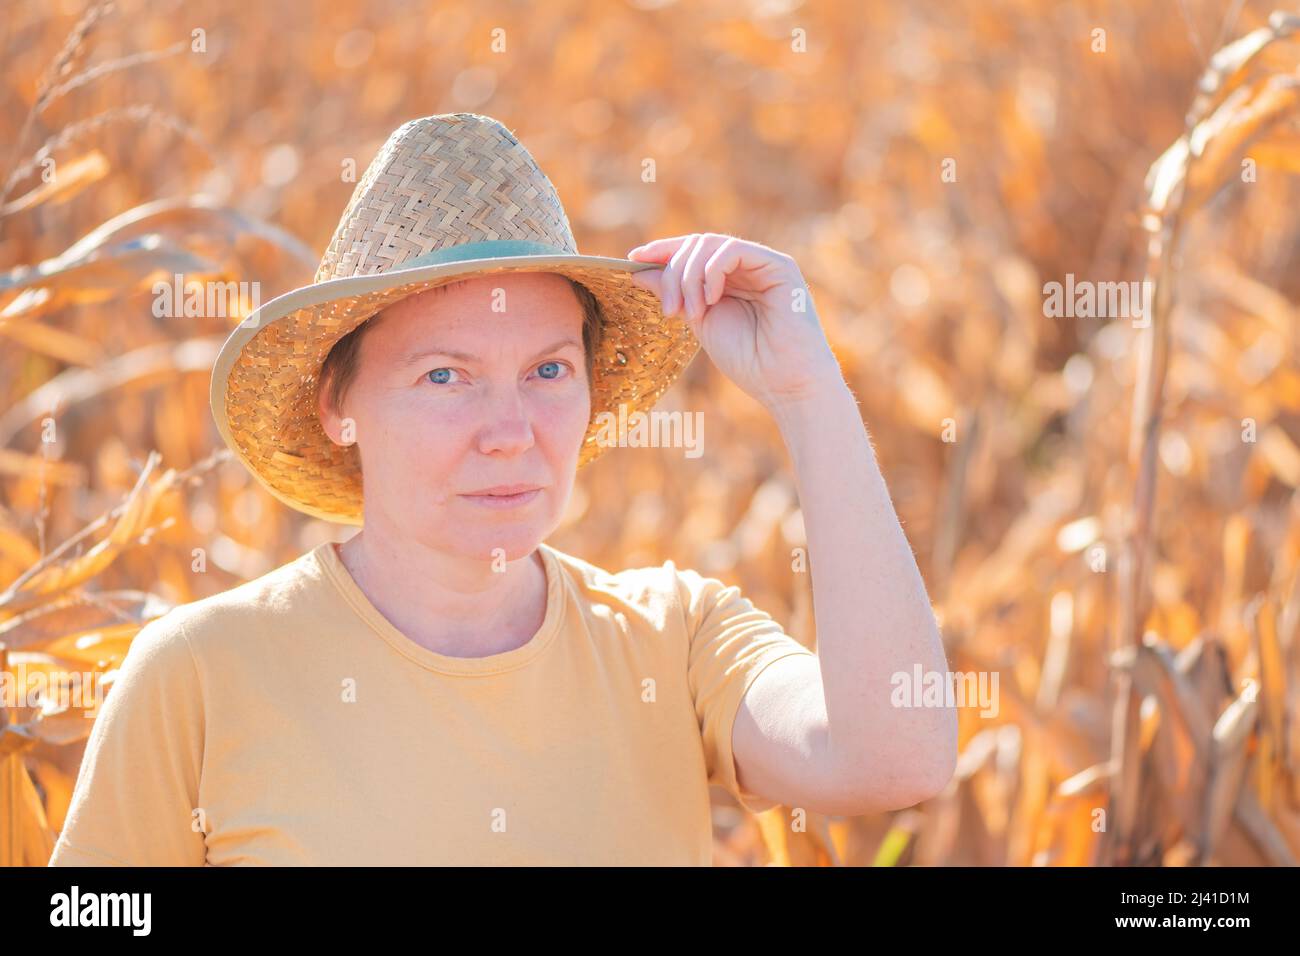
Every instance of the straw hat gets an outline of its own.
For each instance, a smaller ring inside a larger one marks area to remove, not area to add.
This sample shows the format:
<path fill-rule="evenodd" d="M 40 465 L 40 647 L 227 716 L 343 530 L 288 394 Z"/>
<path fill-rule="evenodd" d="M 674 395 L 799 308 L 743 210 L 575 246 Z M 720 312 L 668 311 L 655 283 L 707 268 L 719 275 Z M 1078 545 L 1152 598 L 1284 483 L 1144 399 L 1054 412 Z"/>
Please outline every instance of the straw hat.
<path fill-rule="evenodd" d="M 700 345 L 681 316 L 663 317 L 657 296 L 631 282 L 630 274 L 659 264 L 579 254 L 566 214 L 554 188 L 528 152 L 498 120 L 474 113 L 451 113 L 411 120 L 393 132 L 358 182 L 311 284 L 267 301 L 232 331 L 214 363 L 210 397 L 216 424 L 225 442 L 271 493 L 295 509 L 333 522 L 362 524 L 362 480 L 357 445 L 336 446 L 320 427 L 316 402 L 321 365 L 335 342 L 381 309 L 406 296 L 470 276 L 512 272 L 548 272 L 567 276 L 585 286 L 599 303 L 604 319 L 603 341 L 592 366 L 592 416 L 579 457 L 579 468 L 600 456 L 606 447 L 597 441 L 600 412 L 611 412 L 615 422 L 652 406 L 697 353 Z"/>

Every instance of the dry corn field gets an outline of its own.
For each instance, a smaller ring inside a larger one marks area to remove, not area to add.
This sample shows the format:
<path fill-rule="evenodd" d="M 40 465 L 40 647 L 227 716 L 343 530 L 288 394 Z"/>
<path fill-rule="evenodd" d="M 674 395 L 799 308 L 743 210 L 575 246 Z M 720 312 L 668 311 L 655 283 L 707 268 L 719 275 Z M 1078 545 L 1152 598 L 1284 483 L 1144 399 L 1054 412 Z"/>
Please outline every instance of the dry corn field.
<path fill-rule="evenodd" d="M 960 760 L 946 792 L 920 806 L 876 817 L 836 818 L 781 807 L 753 817 L 719 794 L 714 815 L 717 865 L 1284 866 L 1300 858 L 1300 229 L 1300 17 L 1248 0 L 1153 3 L 1017 0 L 832 3 L 669 3 L 243 4 L 14 0 L 0 19 L 0 667 L 10 688 L 87 673 L 106 691 L 137 630 L 170 608 L 233 587 L 348 531 L 282 506 L 225 450 L 208 408 L 211 365 L 228 332 L 258 304 L 307 282 L 367 159 L 404 120 L 454 109 L 492 114 L 518 132 L 563 197 L 581 250 L 611 257 L 655 237 L 707 230 L 740 235 L 790 252 L 799 263 L 864 420 L 941 625 L 951 671 L 998 675 L 996 707 L 960 707 Z M 736 584 L 802 642 L 816 648 L 810 578 L 791 571 L 803 530 L 789 455 L 771 418 L 700 355 L 657 407 L 705 412 L 707 454 L 652 447 L 611 454 L 580 472 L 569 514 L 549 543 L 607 569 L 673 561 Z M 0 865 L 44 866 L 61 829 L 93 715 L 68 693 L 0 699 Z M 158 315 L 158 282 L 249 283 L 221 315 Z M 1081 306 L 1070 290 L 1115 284 L 1146 302 L 1132 317 Z"/>

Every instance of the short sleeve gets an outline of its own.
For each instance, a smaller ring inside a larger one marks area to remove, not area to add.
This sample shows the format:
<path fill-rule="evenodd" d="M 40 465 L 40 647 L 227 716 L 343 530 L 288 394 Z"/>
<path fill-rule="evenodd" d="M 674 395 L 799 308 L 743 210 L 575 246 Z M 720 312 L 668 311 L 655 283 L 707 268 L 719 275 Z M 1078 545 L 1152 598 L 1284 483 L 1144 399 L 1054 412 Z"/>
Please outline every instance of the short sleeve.
<path fill-rule="evenodd" d="M 732 730 L 744 695 L 762 671 L 780 659 L 796 655 L 817 656 L 785 632 L 778 622 L 743 595 L 739 588 L 687 569 L 675 570 L 690 643 L 688 655 L 688 681 L 702 738 L 709 783 L 726 789 L 746 809 L 756 814 L 772 808 L 778 804 L 739 788 L 732 744 Z"/>
<path fill-rule="evenodd" d="M 64 824 L 48 866 L 203 866 L 207 855 L 202 829 L 195 824 L 204 742 L 204 703 L 199 674 L 188 639 L 171 612 L 143 627 L 133 639 L 111 687 L 106 692 L 89 735 Z"/>

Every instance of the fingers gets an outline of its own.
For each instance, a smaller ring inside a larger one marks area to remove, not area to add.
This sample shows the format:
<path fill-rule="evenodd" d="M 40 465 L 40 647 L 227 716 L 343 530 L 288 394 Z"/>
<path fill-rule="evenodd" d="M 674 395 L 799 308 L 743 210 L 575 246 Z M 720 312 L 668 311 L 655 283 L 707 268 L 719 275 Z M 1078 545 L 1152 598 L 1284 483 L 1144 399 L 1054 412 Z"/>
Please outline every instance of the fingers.
<path fill-rule="evenodd" d="M 726 287 L 728 276 L 743 265 L 749 264 L 746 258 L 746 244 L 737 238 L 728 236 L 713 252 L 703 266 L 702 294 L 705 307 L 715 304 L 721 299 Z"/>
<path fill-rule="evenodd" d="M 691 325 L 699 324 L 709 307 L 719 302 L 725 291 L 729 275 L 739 269 L 758 269 L 775 264 L 782 254 L 767 247 L 732 236 L 704 233 L 664 238 L 633 248 L 626 257 L 637 261 L 665 263 L 664 269 L 657 272 L 653 282 L 665 315 L 671 316 L 682 310 Z"/>
<path fill-rule="evenodd" d="M 662 301 L 662 270 L 654 269 L 647 269 L 636 272 L 630 273 L 633 284 L 652 292 Z"/>
<path fill-rule="evenodd" d="M 695 323 L 701 321 L 710 302 L 706 302 L 705 286 L 706 276 L 706 265 L 716 250 L 727 242 L 727 237 L 715 234 L 703 234 L 696 237 L 689 245 L 689 251 L 679 250 L 683 264 L 680 283 L 680 291 L 687 319 Z"/>
<path fill-rule="evenodd" d="M 680 312 L 685 301 L 682 280 L 687 261 L 700 237 L 699 235 L 692 235 L 678 247 L 663 271 L 663 302 L 666 315 L 670 316 Z M 690 318 L 689 313 L 686 318 Z"/>
<path fill-rule="evenodd" d="M 683 250 L 689 251 L 691 242 L 697 238 L 697 234 L 687 235 L 658 239 L 628 251 L 627 258 L 637 261 L 666 263 L 666 268 L 659 273 L 659 295 L 664 316 L 673 316 L 680 308 L 680 291 L 681 257 Z"/>
<path fill-rule="evenodd" d="M 704 264 L 713 250 L 728 238 L 715 234 L 693 234 L 659 241 L 663 244 L 652 254 L 667 256 L 667 250 L 675 247 L 662 273 L 662 301 L 665 315 L 671 316 L 681 311 L 692 325 L 698 324 L 706 310 L 702 285 Z M 642 253 L 649 253 L 649 246 Z"/>
<path fill-rule="evenodd" d="M 693 238 L 695 234 L 679 236 L 659 239 L 633 248 L 627 253 L 627 258 L 639 261 L 660 262 L 666 262 L 685 241 Z"/>

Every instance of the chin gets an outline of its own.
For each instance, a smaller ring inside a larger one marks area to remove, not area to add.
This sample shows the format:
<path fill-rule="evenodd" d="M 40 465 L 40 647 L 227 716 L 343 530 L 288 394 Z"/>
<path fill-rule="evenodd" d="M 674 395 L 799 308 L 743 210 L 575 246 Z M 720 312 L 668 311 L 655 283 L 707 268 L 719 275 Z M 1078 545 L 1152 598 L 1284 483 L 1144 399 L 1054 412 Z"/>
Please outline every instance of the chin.
<path fill-rule="evenodd" d="M 461 522 L 452 536 L 457 551 L 466 557 L 490 561 L 501 556 L 497 549 L 504 551 L 504 560 L 513 561 L 526 557 L 544 540 L 548 526 L 534 518 L 529 520 L 481 522 L 470 525 Z M 439 530 L 439 537 L 446 537 L 447 526 L 443 525 Z"/>

